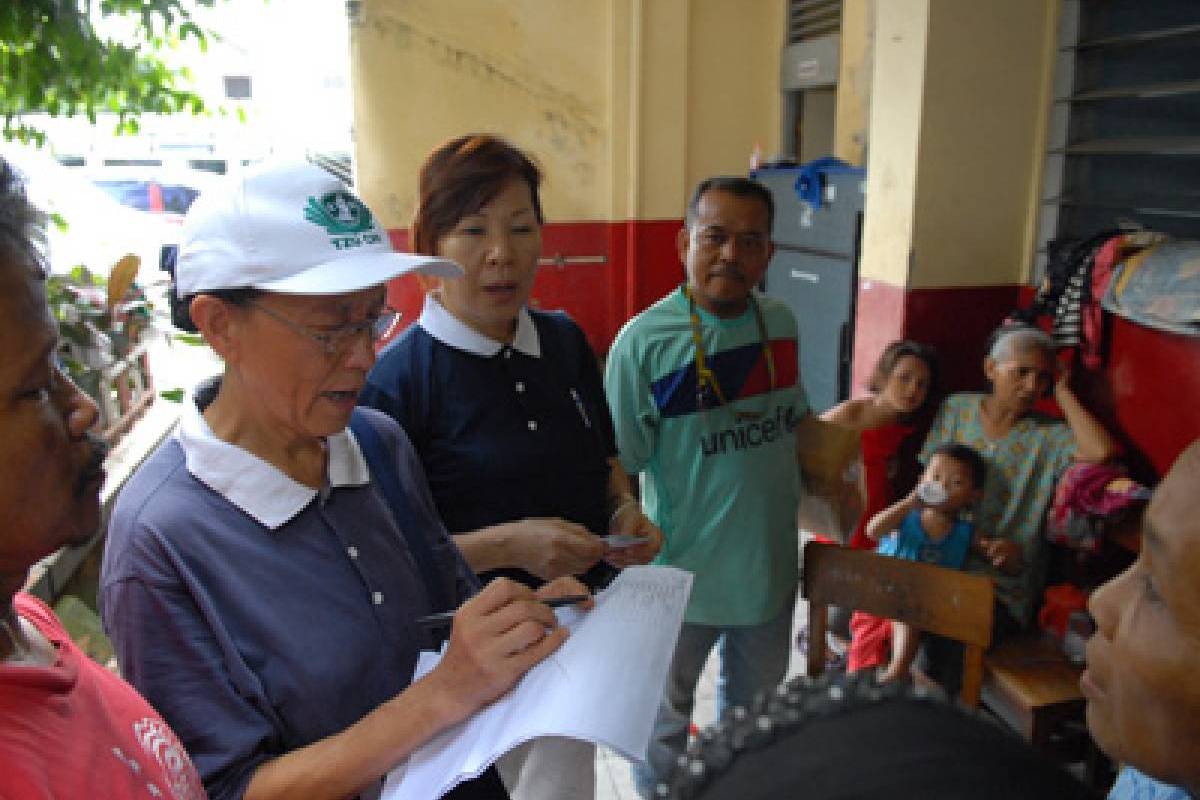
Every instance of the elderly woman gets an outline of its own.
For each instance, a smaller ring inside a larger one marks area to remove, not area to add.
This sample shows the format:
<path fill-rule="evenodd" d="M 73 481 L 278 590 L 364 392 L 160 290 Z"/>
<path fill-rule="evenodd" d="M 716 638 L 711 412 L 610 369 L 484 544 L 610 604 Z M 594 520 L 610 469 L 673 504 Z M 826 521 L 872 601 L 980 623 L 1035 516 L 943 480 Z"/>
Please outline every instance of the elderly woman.
<path fill-rule="evenodd" d="M 996 332 L 983 366 L 992 390 L 986 393 L 958 393 L 945 399 L 932 425 L 921 454 L 922 463 L 943 442 L 957 442 L 971 446 L 984 456 L 990 469 L 975 519 L 978 535 L 965 569 L 985 573 L 995 579 L 997 600 L 996 635 L 1031 625 L 1044 575 L 1043 519 L 1052 499 L 1057 480 L 1073 460 L 1095 462 L 1107 460 L 1115 451 L 1111 438 L 1070 389 L 1068 370 L 1056 370 L 1055 347 L 1048 334 L 1029 326 L 1006 326 Z M 934 674 L 953 688 L 955 656 L 930 653 Z M 1052 392 L 1066 420 L 1053 419 L 1034 411 L 1035 402 Z M 932 650 L 939 650 L 946 645 L 931 638 Z"/>
<path fill-rule="evenodd" d="M 437 517 L 418 461 L 404 433 L 387 417 L 354 406 L 374 360 L 374 343 L 396 318 L 385 306 L 385 280 L 411 270 L 458 272 L 441 259 L 397 255 L 367 208 L 332 176 L 312 165 L 275 165 L 250 173 L 222 193 L 205 194 L 185 220 L 175 278 L 197 328 L 225 363 L 224 373 L 186 404 L 178 433 L 149 458 L 123 490 L 110 524 L 100 589 L 103 618 L 125 673 L 179 733 L 212 798 L 339 798 L 376 795 L 381 777 L 416 748 L 508 690 L 524 672 L 560 645 L 566 634 L 538 596 L 583 588 L 571 578 L 536 592 L 511 581 L 498 581 L 480 590 Z M 440 666 L 410 686 L 418 651 L 437 645 L 416 618 L 461 604 Z M 506 797 L 491 771 L 456 790 L 458 797 Z"/>
<path fill-rule="evenodd" d="M 580 574 L 593 588 L 605 584 L 616 566 L 650 562 L 661 545 L 661 533 L 645 519 L 617 460 L 613 429 L 594 356 L 580 328 L 564 313 L 547 313 L 527 308 L 541 251 L 540 171 L 525 154 L 496 136 L 477 134 L 452 139 L 433 151 L 420 170 L 418 204 L 411 233 L 415 252 L 452 259 L 464 268 L 464 276 L 439 278 L 427 296 L 419 321 L 382 352 L 368 379 L 361 401 L 389 414 L 405 428 L 427 473 L 437 508 L 466 559 L 484 580 L 504 574 L 533 587 L 561 575 Z M 593 747 L 569 740 L 540 742 L 526 763 L 520 752 L 500 765 L 508 783 L 519 783 L 518 797 L 585 798 L 593 796 Z M 607 545 L 600 537 L 613 533 L 627 537 L 620 547 Z"/>

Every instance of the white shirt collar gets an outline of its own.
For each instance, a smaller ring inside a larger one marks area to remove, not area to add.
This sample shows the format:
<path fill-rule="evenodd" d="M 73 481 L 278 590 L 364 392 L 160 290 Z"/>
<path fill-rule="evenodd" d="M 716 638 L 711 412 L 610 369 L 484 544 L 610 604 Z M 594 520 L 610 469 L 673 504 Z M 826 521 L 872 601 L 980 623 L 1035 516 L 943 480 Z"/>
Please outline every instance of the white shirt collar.
<path fill-rule="evenodd" d="M 276 467 L 242 448 L 217 438 L 193 400 L 189 399 L 185 404 L 176 436 L 184 452 L 187 469 L 193 476 L 269 529 L 276 530 L 301 512 L 319 494 L 317 490 L 297 482 Z M 360 448 L 349 428 L 327 437 L 328 479 L 330 487 L 366 485 L 370 480 L 370 473 Z"/>
<path fill-rule="evenodd" d="M 445 309 L 431 292 L 426 297 L 418 324 L 429 334 L 446 345 L 483 357 L 492 357 L 501 351 L 505 344 L 475 331 Z M 540 343 L 535 325 L 526 308 L 522 307 L 518 313 L 515 335 L 511 347 L 524 354 L 536 358 L 540 357 Z"/>

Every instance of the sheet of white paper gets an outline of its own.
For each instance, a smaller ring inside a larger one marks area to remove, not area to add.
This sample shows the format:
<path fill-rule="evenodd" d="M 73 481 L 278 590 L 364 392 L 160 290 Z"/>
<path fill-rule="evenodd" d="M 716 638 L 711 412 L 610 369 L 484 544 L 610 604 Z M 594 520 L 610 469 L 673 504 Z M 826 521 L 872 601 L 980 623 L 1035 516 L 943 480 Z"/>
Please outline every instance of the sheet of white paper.
<path fill-rule="evenodd" d="M 461 724 L 434 738 L 388 775 L 380 800 L 429 800 L 440 797 L 463 780 L 478 776 L 502 754 L 527 740 L 546 735 L 572 737 L 604 745 L 632 759 L 645 759 L 646 750 L 692 583 L 691 573 L 671 567 L 642 566 L 626 568 L 596 600 L 595 609 L 585 613 L 568 607 L 557 611 L 560 621 L 572 630 L 569 638 L 559 650 L 529 672 L 509 693 Z M 414 681 L 435 667 L 441 655 L 423 652 L 414 675 Z"/>

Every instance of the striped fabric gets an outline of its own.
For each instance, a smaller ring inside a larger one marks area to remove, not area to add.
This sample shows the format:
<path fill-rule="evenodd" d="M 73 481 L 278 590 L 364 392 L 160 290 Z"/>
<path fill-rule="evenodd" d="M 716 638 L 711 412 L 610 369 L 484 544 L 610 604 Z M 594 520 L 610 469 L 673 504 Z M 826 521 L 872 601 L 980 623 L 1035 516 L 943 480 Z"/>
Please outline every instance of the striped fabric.
<path fill-rule="evenodd" d="M 727 398 L 732 400 L 759 396 L 771 390 L 770 376 L 761 344 L 754 342 L 710 355 L 707 360 Z M 697 390 L 697 375 L 695 361 L 690 362 L 652 382 L 651 389 L 657 407 L 664 418 L 686 415 L 700 410 L 697 405 L 702 402 L 704 409 L 712 409 L 722 405 L 712 388 L 705 388 L 702 400 Z M 776 369 L 775 389 L 789 388 L 795 385 L 798 378 L 797 343 L 795 339 L 774 339 L 769 343 Z"/>

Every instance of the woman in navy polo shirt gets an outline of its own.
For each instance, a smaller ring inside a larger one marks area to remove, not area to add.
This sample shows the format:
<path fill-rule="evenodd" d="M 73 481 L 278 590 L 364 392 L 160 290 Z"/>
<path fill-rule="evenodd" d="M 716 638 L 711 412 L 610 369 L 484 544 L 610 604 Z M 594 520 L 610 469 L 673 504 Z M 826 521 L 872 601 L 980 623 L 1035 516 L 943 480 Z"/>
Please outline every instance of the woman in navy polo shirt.
<path fill-rule="evenodd" d="M 527 309 L 541 250 L 540 172 L 527 156 L 498 137 L 470 134 L 444 143 L 426 159 L 419 176 L 419 202 L 412 229 L 413 252 L 450 258 L 464 267 L 464 277 L 440 280 L 426 298 L 420 321 L 382 351 L 359 401 L 390 414 L 405 428 L 424 466 L 439 513 L 471 567 L 485 580 L 503 574 L 534 586 L 557 576 L 579 574 L 595 589 L 605 584 L 617 567 L 651 561 L 661 545 L 661 534 L 643 515 L 616 457 L 614 434 L 595 358 L 580 328 L 564 314 Z M 536 754 L 522 768 L 515 797 L 592 797 L 591 747 L 574 741 L 575 755 L 555 754 L 554 769 L 535 767 Z M 599 538 L 612 532 L 635 535 L 645 541 L 619 549 Z"/>

